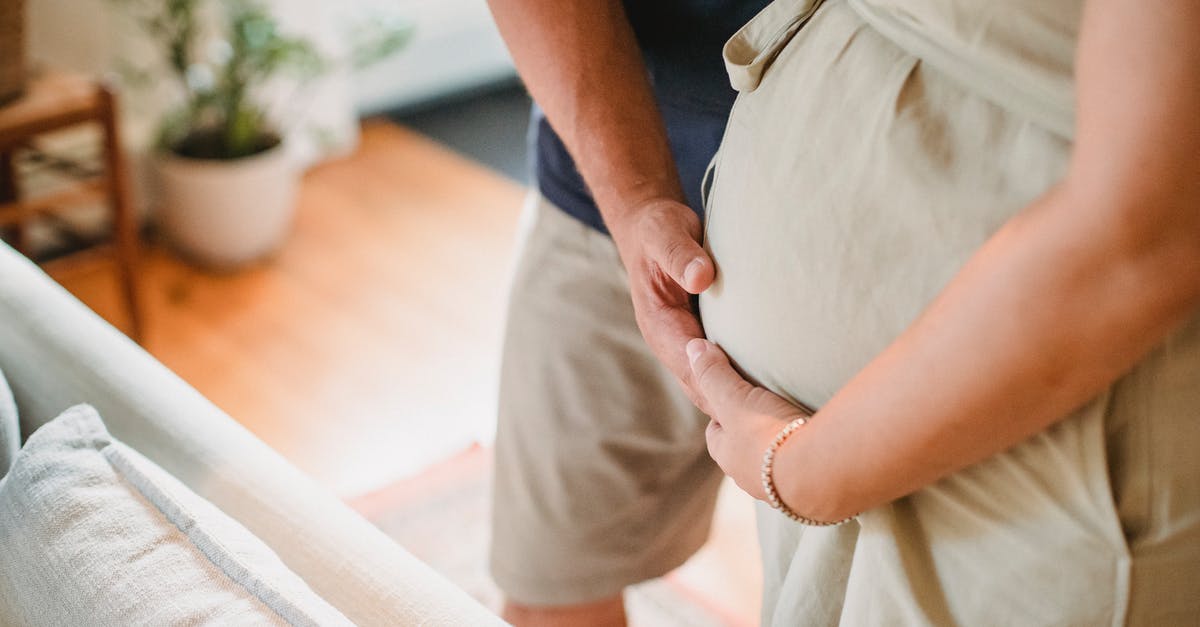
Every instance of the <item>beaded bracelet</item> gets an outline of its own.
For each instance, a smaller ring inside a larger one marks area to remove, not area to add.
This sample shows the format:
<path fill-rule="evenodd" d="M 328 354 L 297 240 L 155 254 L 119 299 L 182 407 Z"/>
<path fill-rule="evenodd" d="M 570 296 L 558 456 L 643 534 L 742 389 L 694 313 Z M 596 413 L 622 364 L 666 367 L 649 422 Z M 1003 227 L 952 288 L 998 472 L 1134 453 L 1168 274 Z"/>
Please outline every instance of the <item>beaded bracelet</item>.
<path fill-rule="evenodd" d="M 856 518 L 852 516 L 838 521 L 830 522 L 814 520 L 800 515 L 783 502 L 778 493 L 773 478 L 773 463 L 776 452 L 789 436 L 808 422 L 809 417 L 801 416 L 788 423 L 775 437 L 764 453 L 761 469 L 761 481 L 768 503 L 775 509 L 794 521 L 809 526 L 834 526 L 843 524 Z"/>

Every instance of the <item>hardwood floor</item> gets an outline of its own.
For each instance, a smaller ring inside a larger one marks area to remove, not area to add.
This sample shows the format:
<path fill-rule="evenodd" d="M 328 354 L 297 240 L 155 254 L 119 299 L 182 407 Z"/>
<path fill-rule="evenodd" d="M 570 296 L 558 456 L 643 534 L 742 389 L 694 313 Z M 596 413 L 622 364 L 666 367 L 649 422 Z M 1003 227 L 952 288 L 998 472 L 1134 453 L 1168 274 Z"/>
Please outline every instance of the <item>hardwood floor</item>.
<path fill-rule="evenodd" d="M 360 147 L 352 157 L 318 166 L 304 177 L 294 232 L 279 255 L 268 263 L 236 274 L 214 275 L 189 267 L 158 246 L 144 255 L 142 278 L 147 310 L 146 349 L 304 470 L 342 495 L 356 495 L 413 473 L 477 440 L 490 440 L 505 284 L 523 191 L 522 187 L 445 149 L 419 135 L 388 123 L 367 123 Z M 118 326 L 126 325 L 110 268 L 74 266 L 50 270 L 58 281 Z"/>
<path fill-rule="evenodd" d="M 386 122 L 368 122 L 356 154 L 315 168 L 304 177 L 294 232 L 275 260 L 235 274 L 211 274 L 187 266 L 161 247 L 151 246 L 143 258 L 142 280 L 146 314 L 145 348 L 305 472 L 346 498 L 360 496 L 417 473 L 477 442 L 490 443 L 494 425 L 495 390 L 506 286 L 524 188 L 414 133 Z M 730 484 L 723 492 L 711 541 L 694 559 L 669 577 L 720 609 L 730 625 L 755 625 L 761 586 L 751 500 Z M 74 294 L 120 328 L 126 325 L 113 271 L 105 265 L 49 267 L 48 271 Z"/>

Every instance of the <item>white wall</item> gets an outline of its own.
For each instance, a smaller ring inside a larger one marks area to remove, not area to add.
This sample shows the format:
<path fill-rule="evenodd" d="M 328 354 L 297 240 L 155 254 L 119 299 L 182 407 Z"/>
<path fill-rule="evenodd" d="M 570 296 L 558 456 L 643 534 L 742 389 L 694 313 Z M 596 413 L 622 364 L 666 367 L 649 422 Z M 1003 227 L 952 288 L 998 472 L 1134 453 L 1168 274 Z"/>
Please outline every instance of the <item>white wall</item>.
<path fill-rule="evenodd" d="M 109 69 L 114 56 L 114 36 L 110 4 L 104 0 L 26 0 L 28 47 L 31 60 L 95 74 L 100 74 Z"/>
<path fill-rule="evenodd" d="M 392 58 L 354 76 L 343 67 L 304 90 L 280 108 L 290 117 L 290 147 L 301 161 L 308 163 L 323 155 L 342 153 L 353 147 L 357 137 L 356 122 L 359 113 L 374 113 L 441 96 L 456 90 L 513 76 L 512 63 L 493 25 L 484 0 L 267 0 L 287 28 L 311 37 L 328 55 L 341 55 L 348 45 L 344 38 L 348 26 L 365 17 L 383 14 L 398 15 L 415 24 L 416 32 L 408 47 Z M 134 27 L 115 16 L 115 5 L 108 0 L 28 0 L 30 58 L 38 62 L 99 75 L 112 71 L 118 58 L 150 54 L 145 38 Z M 125 114 L 129 144 L 142 152 L 151 139 L 162 103 L 127 103 Z M 282 85 L 279 92 L 291 95 L 293 91 Z M 319 133 L 330 145 L 314 140 Z"/>
<path fill-rule="evenodd" d="M 373 113 L 432 99 L 463 88 L 497 81 L 515 76 L 512 62 L 494 25 L 484 0 L 407 0 L 384 3 L 414 22 L 416 29 L 415 36 L 404 52 L 353 77 L 356 106 L 362 113 Z M 364 4 L 369 0 L 354 0 Z"/>

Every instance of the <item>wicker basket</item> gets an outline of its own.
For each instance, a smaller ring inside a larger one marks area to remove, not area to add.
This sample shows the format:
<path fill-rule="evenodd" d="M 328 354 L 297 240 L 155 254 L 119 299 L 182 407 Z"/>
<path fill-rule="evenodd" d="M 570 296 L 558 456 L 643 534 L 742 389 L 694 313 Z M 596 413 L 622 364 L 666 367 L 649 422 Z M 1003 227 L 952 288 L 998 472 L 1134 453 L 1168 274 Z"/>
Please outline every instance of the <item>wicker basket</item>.
<path fill-rule="evenodd" d="M 25 85 L 27 77 L 25 50 L 25 12 L 26 0 L 0 0 L 0 105 L 20 96 Z"/>

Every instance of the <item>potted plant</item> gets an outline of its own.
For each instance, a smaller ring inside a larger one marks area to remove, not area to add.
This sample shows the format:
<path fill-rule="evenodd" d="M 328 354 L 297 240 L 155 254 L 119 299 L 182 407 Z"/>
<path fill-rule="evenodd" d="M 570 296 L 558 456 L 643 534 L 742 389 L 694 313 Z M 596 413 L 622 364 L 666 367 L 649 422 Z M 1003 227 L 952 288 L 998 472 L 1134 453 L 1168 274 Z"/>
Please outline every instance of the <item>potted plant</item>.
<path fill-rule="evenodd" d="M 155 162 L 159 194 L 156 218 L 164 235 L 182 254 L 208 267 L 230 269 L 267 256 L 280 246 L 291 227 L 300 170 L 283 148 L 284 120 L 270 114 L 263 88 L 289 78 L 299 89 L 331 65 L 309 40 L 284 33 L 266 7 L 257 0 L 115 0 L 130 10 L 158 50 L 157 72 L 136 68 L 136 77 L 166 74 L 174 85 L 177 104 L 162 118 Z M 370 30 L 357 44 L 351 60 L 361 65 L 383 58 L 403 45 L 410 31 L 404 26 Z M 303 100 L 303 94 L 294 94 L 290 101 Z"/>

